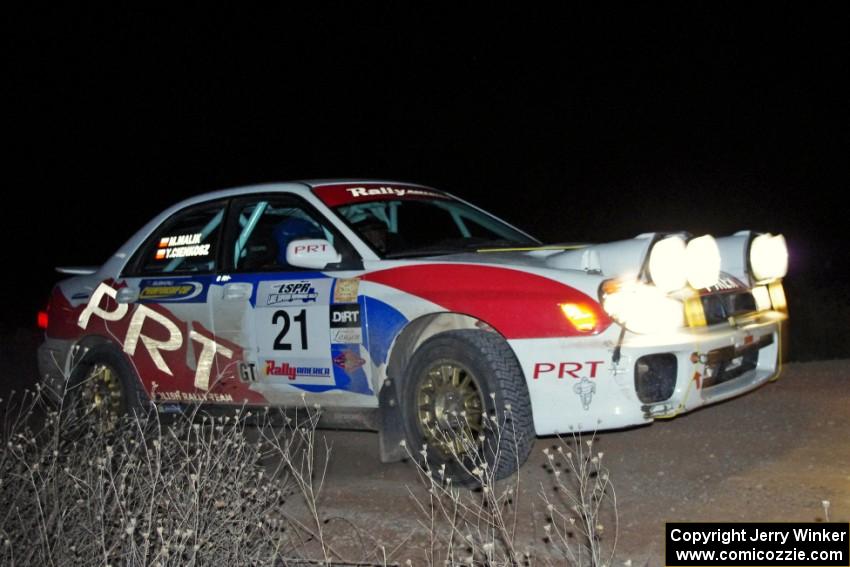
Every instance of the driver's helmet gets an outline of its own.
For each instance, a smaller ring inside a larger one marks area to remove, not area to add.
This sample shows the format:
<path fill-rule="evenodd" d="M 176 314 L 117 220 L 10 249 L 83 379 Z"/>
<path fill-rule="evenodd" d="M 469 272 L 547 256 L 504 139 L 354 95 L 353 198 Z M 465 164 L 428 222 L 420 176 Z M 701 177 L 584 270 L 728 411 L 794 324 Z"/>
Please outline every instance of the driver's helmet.
<path fill-rule="evenodd" d="M 296 239 L 326 238 L 321 228 L 312 222 L 301 218 L 290 217 L 276 225 L 272 233 L 275 241 L 278 247 L 277 263 L 281 265 L 286 265 L 286 252 L 288 244 Z"/>
<path fill-rule="evenodd" d="M 388 228 L 386 223 L 374 217 L 370 216 L 353 224 L 354 227 L 360 235 L 381 252 L 386 252 L 388 236 Z"/>

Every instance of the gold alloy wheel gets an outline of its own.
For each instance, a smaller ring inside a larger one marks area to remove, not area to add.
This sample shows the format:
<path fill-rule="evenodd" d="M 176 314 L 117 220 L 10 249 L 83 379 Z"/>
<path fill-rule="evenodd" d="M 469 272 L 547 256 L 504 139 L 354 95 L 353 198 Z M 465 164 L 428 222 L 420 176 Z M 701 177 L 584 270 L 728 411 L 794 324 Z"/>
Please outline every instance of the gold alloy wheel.
<path fill-rule="evenodd" d="M 117 374 L 108 364 L 96 364 L 91 369 L 82 384 L 81 393 L 82 410 L 86 413 L 104 412 L 114 417 L 122 414 L 123 396 L 120 380 Z"/>
<path fill-rule="evenodd" d="M 478 439 L 483 430 L 483 400 L 478 380 L 467 368 L 455 362 L 443 360 L 430 366 L 419 381 L 416 393 L 416 406 L 419 426 L 429 445 L 437 449 L 446 456 L 461 456 L 468 453 L 479 444 Z"/>

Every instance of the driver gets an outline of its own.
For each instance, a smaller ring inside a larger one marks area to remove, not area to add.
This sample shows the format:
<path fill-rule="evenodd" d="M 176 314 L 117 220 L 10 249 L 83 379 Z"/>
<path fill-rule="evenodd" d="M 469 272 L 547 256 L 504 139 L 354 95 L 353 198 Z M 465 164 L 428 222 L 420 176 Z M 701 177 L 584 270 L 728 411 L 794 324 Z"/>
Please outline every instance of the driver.
<path fill-rule="evenodd" d="M 387 248 L 388 234 L 387 227 L 385 223 L 373 217 L 370 217 L 362 221 L 355 223 L 354 226 L 360 235 L 368 241 L 374 248 L 380 252 L 386 252 Z"/>

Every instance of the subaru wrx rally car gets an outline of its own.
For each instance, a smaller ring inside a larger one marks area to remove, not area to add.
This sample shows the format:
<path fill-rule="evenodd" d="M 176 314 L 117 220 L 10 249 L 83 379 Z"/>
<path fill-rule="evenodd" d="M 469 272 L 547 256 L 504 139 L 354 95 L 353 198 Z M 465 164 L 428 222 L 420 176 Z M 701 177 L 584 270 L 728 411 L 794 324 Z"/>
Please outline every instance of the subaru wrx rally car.
<path fill-rule="evenodd" d="M 719 238 L 655 232 L 607 244 L 543 246 L 538 240 L 453 195 L 429 187 L 397 182 L 336 180 L 269 184 L 214 192 L 185 200 L 156 216 L 99 268 L 64 268 L 72 277 L 57 284 L 41 318 L 47 337 L 38 354 L 42 377 L 51 392 L 120 414 L 153 406 L 162 411 L 178 411 L 194 405 L 294 407 L 319 404 L 327 421 L 377 428 L 383 461 L 395 460 L 427 444 L 430 458 L 453 465 L 470 447 L 456 438 L 485 444 L 498 476 L 510 475 L 526 458 L 536 435 L 628 427 L 672 416 L 746 392 L 778 376 L 781 360 L 781 330 L 787 313 L 782 281 L 788 267 L 783 237 L 746 231 Z"/>

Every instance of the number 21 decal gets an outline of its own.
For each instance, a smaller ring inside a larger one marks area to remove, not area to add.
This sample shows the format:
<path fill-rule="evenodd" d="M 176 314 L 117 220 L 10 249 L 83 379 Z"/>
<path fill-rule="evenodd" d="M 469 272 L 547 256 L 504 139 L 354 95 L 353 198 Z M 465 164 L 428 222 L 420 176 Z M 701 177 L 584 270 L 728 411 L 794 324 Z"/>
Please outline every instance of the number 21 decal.
<path fill-rule="evenodd" d="M 295 316 L 291 318 L 288 312 L 281 310 L 275 311 L 272 317 L 272 324 L 277 325 L 279 320 L 282 320 L 282 328 L 275 339 L 273 346 L 274 350 L 283 350 L 288 351 L 292 350 L 292 343 L 283 342 L 290 329 L 292 320 L 298 323 L 300 328 L 301 350 L 308 350 L 306 310 L 303 309 Z"/>

